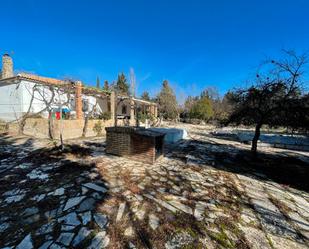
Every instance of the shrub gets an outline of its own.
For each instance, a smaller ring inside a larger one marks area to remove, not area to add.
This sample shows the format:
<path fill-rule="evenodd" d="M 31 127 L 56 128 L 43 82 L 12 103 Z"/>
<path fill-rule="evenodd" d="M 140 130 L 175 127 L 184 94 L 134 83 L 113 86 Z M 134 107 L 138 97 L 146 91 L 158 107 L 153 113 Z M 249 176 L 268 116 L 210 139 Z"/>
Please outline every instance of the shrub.
<path fill-rule="evenodd" d="M 96 122 L 93 128 L 93 131 L 97 133 L 97 136 L 101 135 L 102 133 L 103 128 L 102 125 L 101 121 L 97 121 L 99 122 Z"/>

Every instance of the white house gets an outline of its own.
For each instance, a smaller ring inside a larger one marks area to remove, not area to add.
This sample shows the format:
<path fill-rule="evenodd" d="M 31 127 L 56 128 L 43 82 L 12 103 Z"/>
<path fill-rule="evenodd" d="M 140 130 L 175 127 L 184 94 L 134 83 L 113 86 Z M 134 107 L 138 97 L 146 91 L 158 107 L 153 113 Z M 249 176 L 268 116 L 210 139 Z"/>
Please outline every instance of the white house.
<path fill-rule="evenodd" d="M 0 120 L 7 121 L 13 121 L 17 120 L 25 114 L 39 115 L 46 118 L 52 113 L 67 113 L 69 114 L 67 118 L 83 119 L 85 115 L 89 114 L 94 115 L 98 115 L 106 113 L 112 113 L 116 110 L 118 117 L 126 117 L 132 120 L 135 116 L 135 112 L 136 108 L 132 109 L 132 103 L 141 110 L 146 111 L 155 116 L 157 115 L 157 107 L 155 103 L 128 97 L 129 96 L 117 96 L 117 102 L 113 98 L 111 92 L 85 86 L 79 81 L 74 82 L 70 81 L 44 77 L 26 73 L 14 74 L 12 58 L 8 54 L 4 54 L 2 58 L 2 70 L 0 78 Z"/>

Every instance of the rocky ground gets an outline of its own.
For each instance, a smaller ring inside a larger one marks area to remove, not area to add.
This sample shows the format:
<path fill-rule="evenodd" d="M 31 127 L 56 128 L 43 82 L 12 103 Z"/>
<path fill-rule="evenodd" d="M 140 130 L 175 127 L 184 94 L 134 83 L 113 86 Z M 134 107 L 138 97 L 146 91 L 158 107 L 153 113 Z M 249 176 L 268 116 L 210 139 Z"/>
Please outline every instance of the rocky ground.
<path fill-rule="evenodd" d="M 238 142 L 211 135 L 211 130 L 201 126 L 177 125 L 187 129 L 190 137 L 176 145 L 168 145 L 165 150 L 165 156 L 153 165 L 145 164 L 118 157 L 105 154 L 104 138 L 69 141 L 64 152 L 60 153 L 51 142 L 24 137 L 0 137 L 0 248 L 196 248 L 308 248 L 309 236 L 309 188 L 308 184 L 309 166 L 309 154 L 292 151 L 267 148 L 263 148 L 257 158 L 253 158 L 249 152 L 249 146 Z"/>

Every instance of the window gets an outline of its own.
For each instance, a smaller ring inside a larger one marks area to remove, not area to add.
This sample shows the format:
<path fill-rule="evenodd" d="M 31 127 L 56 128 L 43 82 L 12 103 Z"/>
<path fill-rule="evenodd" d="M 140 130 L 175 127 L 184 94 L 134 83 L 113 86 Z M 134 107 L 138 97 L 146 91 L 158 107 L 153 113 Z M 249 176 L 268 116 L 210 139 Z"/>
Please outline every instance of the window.
<path fill-rule="evenodd" d="M 70 100 L 70 108 L 71 110 L 75 110 L 75 100 L 76 99 L 72 98 Z"/>
<path fill-rule="evenodd" d="M 122 107 L 122 114 L 127 114 L 127 107 L 128 106 L 124 105 Z"/>
<path fill-rule="evenodd" d="M 83 112 L 87 112 L 89 108 L 89 104 L 87 99 L 83 99 L 82 102 L 82 110 Z"/>

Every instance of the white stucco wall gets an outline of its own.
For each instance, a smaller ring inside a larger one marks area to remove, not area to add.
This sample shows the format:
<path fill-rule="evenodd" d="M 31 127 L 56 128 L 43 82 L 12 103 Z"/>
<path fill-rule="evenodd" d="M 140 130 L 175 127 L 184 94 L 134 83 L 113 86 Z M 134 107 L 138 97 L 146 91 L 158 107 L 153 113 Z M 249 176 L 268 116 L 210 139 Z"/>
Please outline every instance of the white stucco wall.
<path fill-rule="evenodd" d="M 43 85 L 39 85 L 30 81 L 23 80 L 13 84 L 4 83 L 0 83 L 0 119 L 7 121 L 13 121 L 21 117 L 25 113 L 27 113 L 31 102 L 32 96 L 34 92 L 34 98 L 32 104 L 30 108 L 30 113 L 36 113 L 40 112 L 47 107 L 46 106 L 44 99 L 49 102 L 52 94 L 48 86 Z M 91 111 L 94 105 L 96 104 L 96 109 L 95 107 L 97 113 L 103 113 L 109 111 L 109 103 L 107 97 L 103 98 L 97 98 L 93 96 L 82 95 L 82 99 L 87 101 L 88 105 L 88 111 Z M 68 95 L 62 91 L 55 91 L 54 102 L 51 106 L 51 108 L 58 109 L 61 103 L 66 103 Z M 69 96 L 73 103 L 68 105 L 63 105 L 62 108 L 67 108 L 71 110 L 73 115 L 75 112 L 75 94 L 73 93 Z M 41 116 L 48 118 L 48 110 L 42 112 Z M 35 85 L 36 87 L 37 91 L 33 91 Z"/>
<path fill-rule="evenodd" d="M 16 86 L 18 85 L 14 84 L 2 83 L 4 82 L 0 83 L 0 119 L 6 121 L 12 121 L 17 119 L 15 118 L 19 118 L 22 114 L 22 89 Z"/>

